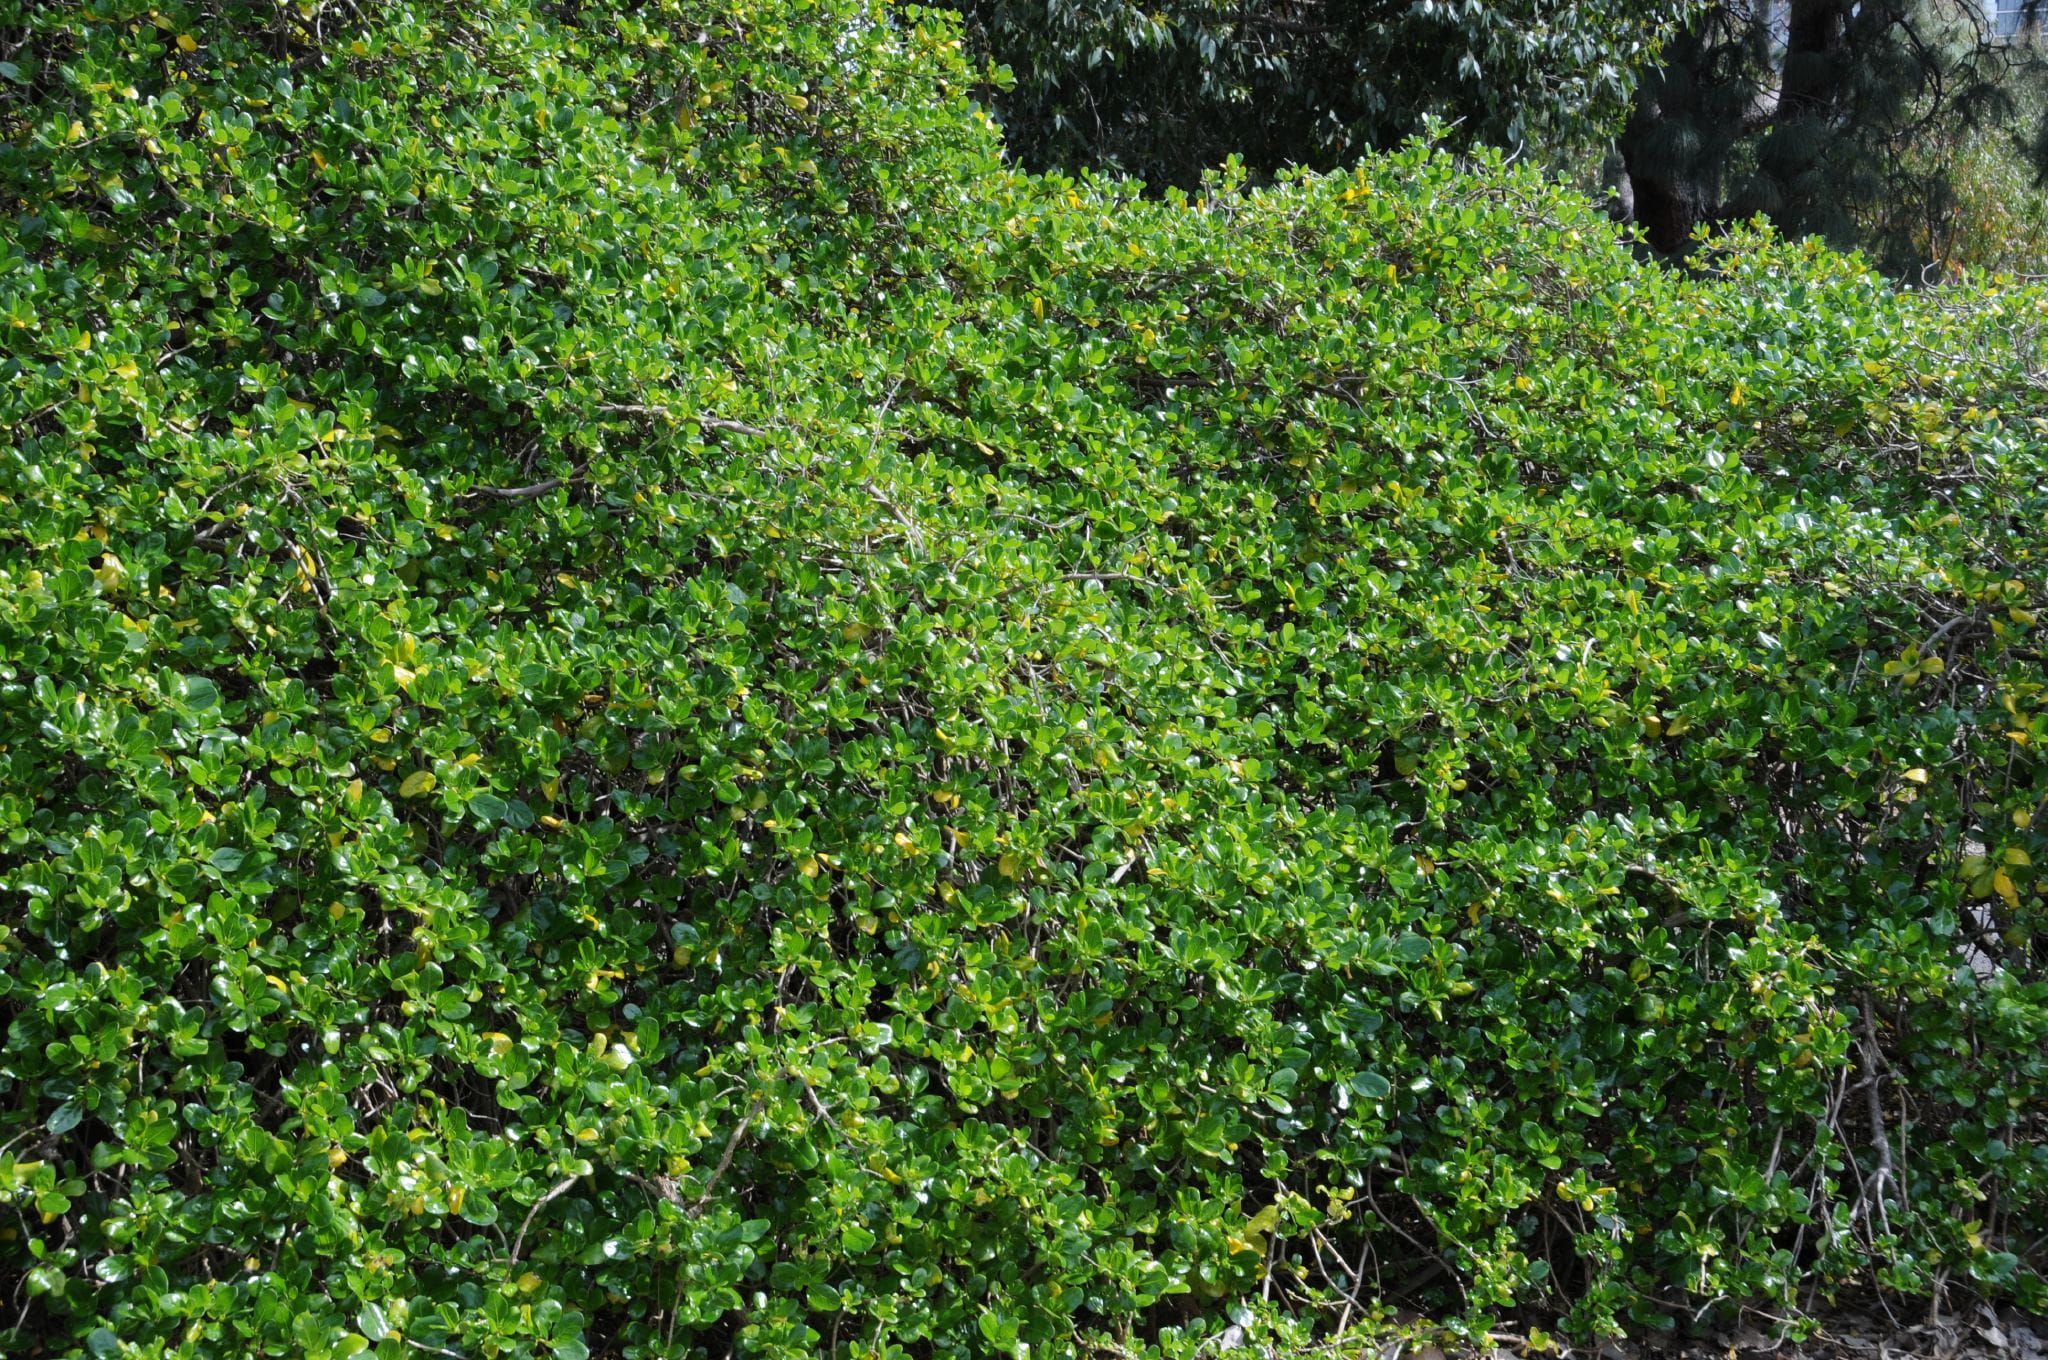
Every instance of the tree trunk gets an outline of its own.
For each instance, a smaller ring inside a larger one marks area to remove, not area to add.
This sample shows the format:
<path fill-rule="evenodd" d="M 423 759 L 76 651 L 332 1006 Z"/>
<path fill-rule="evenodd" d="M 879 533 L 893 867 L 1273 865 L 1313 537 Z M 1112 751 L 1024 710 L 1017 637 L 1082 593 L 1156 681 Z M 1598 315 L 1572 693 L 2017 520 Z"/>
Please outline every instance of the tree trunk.
<path fill-rule="evenodd" d="M 1839 60 L 1843 50 L 1850 7 L 1849 0 L 1791 0 L 1777 117 L 1782 121 L 1825 115 L 1832 105 L 1839 80 Z"/>
<path fill-rule="evenodd" d="M 1851 0 L 1793 0 L 1790 10 L 1785 51 L 1779 77 L 1779 96 L 1771 124 L 1758 144 L 1754 207 L 1767 211 L 1780 230 L 1792 236 L 1818 234 L 1835 237 L 1854 230 L 1840 197 L 1839 175 L 1825 164 L 1841 137 L 1845 83 L 1849 75 L 1848 30 L 1852 12 Z M 1864 8 L 1888 12 L 1900 0 L 1864 0 Z"/>
<path fill-rule="evenodd" d="M 1677 257 L 1689 251 L 1694 228 L 1711 213 L 1707 186 L 1700 181 L 1705 168 L 1697 155 L 1701 138 L 1673 135 L 1701 114 L 1690 99 L 1692 80 L 1681 64 L 1696 57 L 1689 45 L 1676 44 L 1666 59 L 1673 64 L 1647 77 L 1638 92 L 1636 106 L 1614 146 L 1621 163 L 1619 203 L 1626 206 L 1625 220 L 1640 225 L 1651 248 L 1662 257 Z"/>
<path fill-rule="evenodd" d="M 1641 165 L 1641 157 L 1631 157 L 1624 147 L 1626 191 L 1622 199 L 1629 206 L 1628 219 L 1641 226 L 1652 249 L 1662 256 L 1677 256 L 1689 249 L 1693 230 L 1701 218 L 1699 195 L 1695 187 L 1678 178 L 1660 175 Z"/>

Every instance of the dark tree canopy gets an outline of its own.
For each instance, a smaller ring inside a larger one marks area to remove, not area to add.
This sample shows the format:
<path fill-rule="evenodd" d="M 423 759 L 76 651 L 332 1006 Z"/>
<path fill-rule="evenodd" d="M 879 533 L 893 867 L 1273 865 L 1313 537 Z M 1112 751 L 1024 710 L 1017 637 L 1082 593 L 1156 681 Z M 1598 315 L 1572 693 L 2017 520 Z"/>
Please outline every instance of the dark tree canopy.
<path fill-rule="evenodd" d="M 1030 166 L 1117 168 L 1156 183 L 1188 184 L 1233 152 L 1257 170 L 1296 164 L 1328 169 L 1413 135 L 1433 116 L 1454 124 L 1453 139 L 1467 144 L 1565 146 L 1604 140 L 1627 111 L 1635 77 L 1666 28 L 1698 7 L 1697 0 L 1509 0 L 1481 5 L 1432 0 L 1175 0 L 1155 6 L 1115 0 L 965 0 L 969 31 L 984 52 L 1011 69 L 1016 83 L 997 100 L 1011 149 Z"/>
<path fill-rule="evenodd" d="M 1945 165 L 1933 148 L 1963 129 L 2017 125 L 2015 94 L 2041 75 L 2038 46 L 2009 38 L 2037 24 L 2041 5 L 1991 7 L 1969 0 L 1813 0 L 1719 0 L 1664 47 L 1659 64 L 1640 83 L 1636 108 L 1619 140 L 1622 212 L 1643 225 L 1650 242 L 1664 254 L 1683 250 L 1697 225 L 1765 215 L 1789 235 L 1818 234 L 1839 245 L 1863 244 L 1895 272 L 1925 262 L 1928 219 L 1944 210 L 1949 192 Z"/>
<path fill-rule="evenodd" d="M 1765 215 L 1784 232 L 1864 247 L 1896 274 L 1930 260 L 1936 224 L 1953 206 L 1951 153 L 1960 136 L 2009 127 L 2016 155 L 2048 164 L 2048 136 L 2029 154 L 2016 95 L 2040 79 L 2039 0 L 1623 0 L 1450 3 L 1446 0 L 1173 0 L 1153 8 L 1124 0 L 964 0 L 970 38 L 1013 76 L 994 98 L 1011 152 L 1032 169 L 1112 169 L 1154 184 L 1189 186 L 1231 154 L 1260 176 L 1293 164 L 1328 170 L 1445 121 L 1450 144 L 1532 151 L 1561 168 L 1615 139 L 1620 211 L 1665 255 L 1688 249 L 1694 228 Z"/>

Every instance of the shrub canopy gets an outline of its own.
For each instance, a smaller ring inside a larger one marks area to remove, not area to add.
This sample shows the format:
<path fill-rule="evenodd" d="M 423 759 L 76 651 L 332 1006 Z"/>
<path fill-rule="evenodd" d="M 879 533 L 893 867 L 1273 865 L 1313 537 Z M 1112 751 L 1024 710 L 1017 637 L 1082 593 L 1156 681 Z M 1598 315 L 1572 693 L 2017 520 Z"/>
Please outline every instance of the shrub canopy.
<path fill-rule="evenodd" d="M 1898 295 L 1845 257 L 1737 238 L 1686 275 L 1638 267 L 1593 212 L 1524 171 L 1412 149 L 1341 175 L 1147 202 L 1124 183 L 1027 178 L 1002 164 L 947 19 L 847 0 L 654 0 L 625 14 L 519 0 L 368 0 L 342 7 L 101 1 L 14 9 L 0 77 L 0 428 L 0 1180 L 16 1354 L 321 1357 L 1191 1355 L 1230 1320 L 1282 1347 L 1329 1335 L 1398 1297 L 1474 1322 L 1515 1310 L 1591 1333 L 1869 1282 L 2044 1302 L 2048 993 L 2041 886 L 2047 504 L 2038 291 Z"/>

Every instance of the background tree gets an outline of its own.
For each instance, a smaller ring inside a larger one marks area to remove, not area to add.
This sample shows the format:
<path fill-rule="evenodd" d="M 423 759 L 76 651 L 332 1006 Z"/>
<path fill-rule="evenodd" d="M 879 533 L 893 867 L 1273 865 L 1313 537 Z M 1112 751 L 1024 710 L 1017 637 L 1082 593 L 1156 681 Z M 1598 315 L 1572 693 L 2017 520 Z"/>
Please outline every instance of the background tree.
<path fill-rule="evenodd" d="M 1462 3 L 1427 0 L 1176 0 L 1151 9 L 1127 0 L 965 0 L 968 29 L 983 55 L 1010 68 L 1014 82 L 993 96 L 1012 153 L 1032 168 L 1106 168 L 1185 187 L 1232 153 L 1261 175 L 1292 164 L 1327 170 L 1418 132 L 1432 116 L 1452 124 L 1451 143 L 1536 151 L 1561 169 L 1584 164 L 1611 140 L 1616 209 L 1664 255 L 1685 251 L 1696 227 L 1766 215 L 1784 232 L 1866 247 L 1892 273 L 1982 253 L 1957 247 L 2011 214 L 1963 222 L 1958 214 L 1984 194 L 1957 191 L 1959 169 L 1978 174 L 2000 156 L 2048 168 L 2048 136 L 2022 147 L 2022 110 L 2043 69 L 2036 41 L 2043 0 L 1702 0 Z"/>
<path fill-rule="evenodd" d="M 1554 150 L 1604 144 L 1629 109 L 1634 78 L 1667 30 L 1700 7 L 1699 0 L 1505 0 L 1499 3 L 1391 0 L 1175 0 L 1153 7 L 1122 0 L 965 0 L 969 32 L 985 55 L 1011 68 L 1016 82 L 995 99 L 1012 152 L 1033 168 L 1114 168 L 1158 184 L 1192 185 L 1204 171 L 1235 152 L 1257 171 L 1295 164 L 1327 169 L 1414 134 L 1432 115 L 1453 123 L 1457 142 Z"/>
<path fill-rule="evenodd" d="M 2018 96 L 2042 71 L 2037 44 L 2012 41 L 1998 30 L 2036 24 L 2041 0 L 2017 8 L 2018 22 L 1997 23 L 1998 9 L 1975 0 L 1718 0 L 1663 48 L 1659 64 L 1639 83 L 1636 106 L 1618 142 L 1620 214 L 1642 225 L 1651 244 L 1664 254 L 1685 250 L 1696 225 L 1764 214 L 1789 235 L 1818 234 L 1839 245 L 1865 244 L 1893 272 L 1913 269 L 1932 259 L 1934 229 L 1953 202 L 1951 148 L 1972 132 L 1990 132 L 2017 147 Z"/>

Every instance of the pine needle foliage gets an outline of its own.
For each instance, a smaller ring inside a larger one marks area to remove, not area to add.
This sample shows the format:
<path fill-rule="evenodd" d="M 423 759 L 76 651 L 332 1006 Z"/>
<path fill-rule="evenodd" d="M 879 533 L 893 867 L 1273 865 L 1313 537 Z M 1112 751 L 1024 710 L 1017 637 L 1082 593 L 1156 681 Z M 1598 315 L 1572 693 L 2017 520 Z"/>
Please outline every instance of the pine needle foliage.
<path fill-rule="evenodd" d="M 1955 145 L 2016 142 L 2034 126 L 2036 96 L 2048 83 L 2048 51 L 2037 41 L 2040 0 L 2005 6 L 2005 23 L 1981 0 L 1713 0 L 1666 44 L 1638 83 L 1634 110 L 1618 141 L 1626 212 L 1661 254 L 1688 251 L 1695 232 L 1763 215 L 1785 236 L 1819 235 L 1840 248 L 1862 247 L 1890 274 L 1913 281 L 1957 255 L 1938 238 L 1972 189 L 1973 166 L 1954 159 Z M 1998 233 L 1999 211 L 1977 211 L 1963 230 L 1988 237 Z"/>

